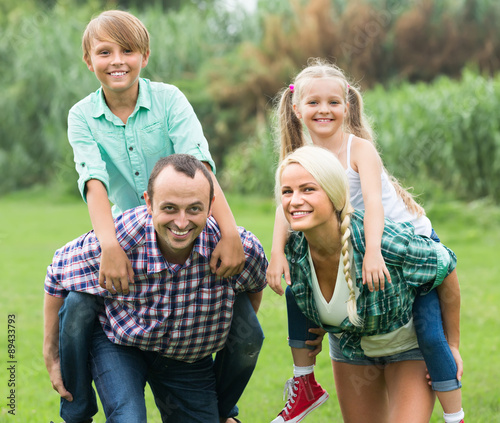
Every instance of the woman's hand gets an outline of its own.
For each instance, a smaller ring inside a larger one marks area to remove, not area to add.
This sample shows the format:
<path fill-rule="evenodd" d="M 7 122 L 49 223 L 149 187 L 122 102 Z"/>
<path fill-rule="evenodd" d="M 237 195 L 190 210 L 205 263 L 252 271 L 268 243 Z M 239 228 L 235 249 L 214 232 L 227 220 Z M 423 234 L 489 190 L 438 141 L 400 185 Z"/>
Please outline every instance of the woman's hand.
<path fill-rule="evenodd" d="M 266 275 L 267 282 L 270 288 L 279 295 L 283 295 L 284 291 L 281 285 L 282 276 L 284 276 L 287 285 L 291 285 L 291 281 L 289 267 L 288 262 L 284 253 L 285 252 L 271 254 L 271 256 Z"/>

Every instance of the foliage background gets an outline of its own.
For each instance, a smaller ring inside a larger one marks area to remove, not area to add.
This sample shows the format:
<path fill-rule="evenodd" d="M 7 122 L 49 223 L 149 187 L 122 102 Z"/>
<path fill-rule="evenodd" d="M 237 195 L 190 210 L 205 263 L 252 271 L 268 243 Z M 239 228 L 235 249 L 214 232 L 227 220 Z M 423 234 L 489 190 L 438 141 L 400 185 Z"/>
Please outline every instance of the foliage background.
<path fill-rule="evenodd" d="M 392 0 L 292 0 L 259 1 L 255 10 L 231 6 L 228 0 L 151 1 L 59 0 L 0 0 L 0 87 L 2 91 L 0 102 L 0 194 L 38 184 L 51 185 L 56 189 L 76 193 L 75 173 L 66 134 L 66 113 L 74 103 L 98 88 L 98 82 L 81 60 L 80 37 L 89 19 L 106 8 L 129 9 L 144 21 L 152 36 L 152 56 L 142 76 L 178 85 L 192 103 L 201 121 L 219 170 L 219 179 L 227 191 L 271 195 L 274 168 L 277 158 L 273 141 L 273 98 L 312 57 L 321 56 L 331 59 L 346 70 L 365 91 L 366 108 L 376 127 L 380 149 L 388 169 L 405 182 L 409 181 L 428 200 L 447 192 L 456 197 L 470 199 L 488 196 L 499 201 L 500 134 L 497 113 L 500 99 L 498 72 L 500 65 L 500 4 L 492 0 L 416 0 L 404 2 Z"/>

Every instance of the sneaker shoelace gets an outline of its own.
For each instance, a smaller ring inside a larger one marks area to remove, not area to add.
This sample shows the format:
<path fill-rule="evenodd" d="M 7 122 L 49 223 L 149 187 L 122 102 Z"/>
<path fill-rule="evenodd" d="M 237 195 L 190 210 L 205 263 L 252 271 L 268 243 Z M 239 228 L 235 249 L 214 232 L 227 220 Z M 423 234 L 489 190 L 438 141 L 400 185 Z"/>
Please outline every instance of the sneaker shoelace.
<path fill-rule="evenodd" d="M 291 410 L 292 406 L 295 402 L 294 398 L 298 395 L 295 393 L 298 389 L 296 387 L 299 383 L 297 380 L 296 382 L 294 378 L 292 378 L 286 381 L 283 394 L 283 400 L 285 400 L 285 396 L 286 396 L 287 402 L 283 411 L 284 411 L 288 414 L 289 414 L 289 410 Z"/>

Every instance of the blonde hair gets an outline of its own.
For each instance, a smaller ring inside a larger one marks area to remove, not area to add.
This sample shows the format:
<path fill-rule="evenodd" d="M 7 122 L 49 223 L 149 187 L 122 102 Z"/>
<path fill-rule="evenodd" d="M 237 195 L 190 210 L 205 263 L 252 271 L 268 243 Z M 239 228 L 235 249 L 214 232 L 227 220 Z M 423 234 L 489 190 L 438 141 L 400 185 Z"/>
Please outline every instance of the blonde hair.
<path fill-rule="evenodd" d="M 85 30 L 82 39 L 83 60 L 87 62 L 90 58 L 93 40 L 108 41 L 113 42 L 130 51 L 139 52 L 144 55 L 148 53 L 150 40 L 149 34 L 146 28 L 138 18 L 128 12 L 117 10 L 111 10 L 100 13 L 100 15 L 90 21 Z"/>
<path fill-rule="evenodd" d="M 371 141 L 376 148 L 373 131 L 369 121 L 364 112 L 364 103 L 360 90 L 353 82 L 349 82 L 343 71 L 337 66 L 320 58 L 316 58 L 308 60 L 308 66 L 297 75 L 291 85 L 280 92 L 276 109 L 278 138 L 280 142 L 280 160 L 283 160 L 285 156 L 306 144 L 303 126 L 293 108 L 294 104 L 299 104 L 306 87 L 312 78 L 334 78 L 338 81 L 344 92 L 345 102 L 349 104 L 348 112 L 344 124 L 344 132 L 353 134 L 358 137 Z M 412 213 L 418 216 L 426 215 L 424 209 L 416 202 L 411 194 L 403 188 L 397 179 L 385 170 L 398 195 L 403 201 L 407 209 Z"/>
<path fill-rule="evenodd" d="M 332 203 L 337 215 L 341 237 L 341 258 L 344 265 L 344 275 L 350 292 L 347 304 L 348 317 L 351 323 L 356 326 L 362 326 L 362 319 L 358 316 L 354 286 L 351 275 L 351 270 L 349 248 L 349 241 L 351 233 L 350 228 L 350 216 L 354 210 L 350 203 L 349 196 L 349 188 L 346 174 L 344 168 L 333 153 L 321 147 L 310 145 L 298 148 L 292 153 L 285 157 L 278 167 L 276 174 L 275 194 L 277 199 L 281 196 L 280 191 L 282 174 L 285 168 L 291 164 L 298 164 L 311 174 L 325 192 Z"/>

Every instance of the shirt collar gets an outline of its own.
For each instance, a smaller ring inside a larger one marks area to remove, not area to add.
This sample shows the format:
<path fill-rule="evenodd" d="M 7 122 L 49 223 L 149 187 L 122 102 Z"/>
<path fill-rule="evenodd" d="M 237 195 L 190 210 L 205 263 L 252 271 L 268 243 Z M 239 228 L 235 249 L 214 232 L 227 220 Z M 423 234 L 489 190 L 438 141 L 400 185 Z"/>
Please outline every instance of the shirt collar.
<path fill-rule="evenodd" d="M 136 105 L 134 111 L 132 115 L 136 113 L 139 108 L 144 108 L 150 111 L 152 101 L 149 88 L 149 81 L 143 78 L 139 78 L 139 93 Z M 104 115 L 108 120 L 113 121 L 113 116 L 114 116 L 106 103 L 102 87 L 100 87 L 96 92 L 96 97 L 94 102 L 94 106 L 92 115 L 94 118 L 98 118 Z"/>

